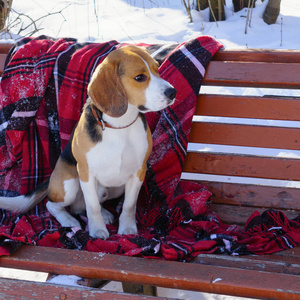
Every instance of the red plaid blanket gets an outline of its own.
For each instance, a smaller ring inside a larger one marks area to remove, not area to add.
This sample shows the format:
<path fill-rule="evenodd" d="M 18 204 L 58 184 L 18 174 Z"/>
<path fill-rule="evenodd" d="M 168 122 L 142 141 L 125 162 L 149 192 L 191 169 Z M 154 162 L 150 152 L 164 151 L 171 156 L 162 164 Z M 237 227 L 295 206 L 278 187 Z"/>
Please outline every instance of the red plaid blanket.
<path fill-rule="evenodd" d="M 176 260 L 188 260 L 203 252 L 210 253 L 214 252 L 231 254 L 268 253 L 296 246 L 300 241 L 299 220 L 289 221 L 281 213 L 268 211 L 260 217 L 255 214 L 250 219 L 245 230 L 239 230 L 237 226 L 228 226 L 221 223 L 218 217 L 209 207 L 210 192 L 203 186 L 192 182 L 184 182 L 180 180 L 193 115 L 201 82 L 210 59 L 222 45 L 212 38 L 204 36 L 179 45 L 144 45 L 160 63 L 159 71 L 162 77 L 171 83 L 178 91 L 176 103 L 162 112 L 146 114 L 147 120 L 152 131 L 154 144 L 152 153 L 148 162 L 148 170 L 138 201 L 137 215 L 139 236 L 117 236 L 118 223 L 108 226 L 111 235 L 108 240 L 92 239 L 85 230 L 77 230 L 70 228 L 61 228 L 57 221 L 49 214 L 45 206 L 46 200 L 26 214 L 14 214 L 0 209 L 0 255 L 8 254 L 23 244 L 81 249 L 129 255 L 136 255 Z M 0 194 L 4 196 L 14 196 L 25 193 L 50 176 L 59 155 L 69 139 L 72 130 L 80 116 L 81 110 L 87 98 L 86 88 L 94 69 L 105 58 L 107 54 L 122 45 L 115 41 L 100 44 L 92 43 L 79 44 L 75 39 L 64 39 L 56 40 L 46 37 L 41 37 L 34 39 L 26 39 L 16 45 L 9 55 L 1 84 L 0 131 Z M 106 203 L 106 208 L 112 212 L 118 221 L 122 198 Z M 78 218 L 85 229 L 87 224 L 86 216 L 81 214 Z"/>

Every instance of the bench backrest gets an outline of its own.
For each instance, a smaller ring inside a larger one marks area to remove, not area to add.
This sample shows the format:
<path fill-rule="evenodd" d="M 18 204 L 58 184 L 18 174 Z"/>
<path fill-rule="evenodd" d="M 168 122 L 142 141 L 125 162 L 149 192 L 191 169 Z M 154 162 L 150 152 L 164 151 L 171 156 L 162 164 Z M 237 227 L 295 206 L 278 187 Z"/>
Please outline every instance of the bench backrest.
<path fill-rule="evenodd" d="M 189 151 L 186 160 L 183 178 L 197 180 L 206 185 L 213 193 L 213 202 L 216 210 L 225 221 L 242 224 L 253 210 L 262 211 L 269 208 L 288 210 L 300 210 L 300 94 L 297 90 L 300 86 L 300 51 L 263 51 L 236 50 L 232 51 L 220 50 L 209 64 L 203 83 L 205 87 L 201 89 L 190 137 Z M 227 87 L 242 87 L 233 92 Z M 292 89 L 285 93 L 284 89 Z M 257 95 L 251 97 L 251 92 Z M 287 210 L 287 214 L 294 214 Z M 256 88 L 264 88 L 263 91 Z"/>

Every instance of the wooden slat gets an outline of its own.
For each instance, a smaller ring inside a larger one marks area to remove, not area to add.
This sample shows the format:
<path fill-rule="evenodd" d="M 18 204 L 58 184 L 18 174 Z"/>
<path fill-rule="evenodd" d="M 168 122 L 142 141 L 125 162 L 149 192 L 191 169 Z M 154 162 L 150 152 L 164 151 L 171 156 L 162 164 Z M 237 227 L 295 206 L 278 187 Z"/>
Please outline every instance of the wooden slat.
<path fill-rule="evenodd" d="M 286 159 L 240 155 L 230 155 L 214 153 L 190 152 L 186 156 L 184 171 L 186 172 L 210 174 L 236 176 L 262 178 L 288 180 L 300 180 L 300 159 Z"/>
<path fill-rule="evenodd" d="M 12 48 L 14 44 L 12 43 L 0 43 L 0 54 L 7 54 L 11 48 Z"/>
<path fill-rule="evenodd" d="M 61 274 L 74 274 L 82 277 L 99 278 L 103 278 L 120 281 L 127 281 L 135 283 L 147 284 L 165 287 L 224 294 L 239 296 L 263 298 L 299 299 L 300 293 L 300 276 L 285 274 L 276 274 L 267 272 L 215 266 L 204 266 L 200 264 L 185 264 L 181 262 L 154 260 L 135 257 L 128 257 L 115 255 L 92 253 L 72 250 L 24 246 L 14 254 L 10 256 L 0 258 L 1 267 L 19 267 L 39 271 L 50 272 Z"/>
<path fill-rule="evenodd" d="M 287 128 L 247 125 L 227 124 L 213 123 L 193 122 L 189 140 L 190 142 L 199 143 L 230 145 L 240 146 L 259 147 L 269 148 L 288 149 L 300 150 L 300 136 L 299 129 L 295 128 Z"/>
<path fill-rule="evenodd" d="M 218 61 L 238 61 L 259 62 L 263 62 L 294 63 L 300 63 L 300 50 L 287 50 L 281 51 L 283 50 L 263 49 L 231 49 L 225 50 L 227 49 L 221 49 L 213 56 L 213 60 Z"/>
<path fill-rule="evenodd" d="M 268 209 L 269 208 L 277 209 L 294 210 L 299 210 L 295 213 L 299 214 L 300 208 L 300 189 L 293 188 L 250 185 L 230 183 L 216 182 L 212 182 L 205 181 L 201 182 L 212 192 L 213 196 L 213 203 L 227 204 Z"/>
<path fill-rule="evenodd" d="M 273 256 L 279 256 L 278 259 L 278 260 L 282 260 L 281 261 L 286 259 L 286 257 L 290 257 L 291 258 L 295 261 L 296 258 L 297 260 L 298 262 L 299 260 L 297 258 L 300 257 L 300 247 L 296 247 L 291 249 L 279 252 L 274 253 Z"/>
<path fill-rule="evenodd" d="M 94 289 L 85 287 L 67 286 L 61 286 L 63 285 L 27 281 L 15 280 L 0 278 L 0 299 L 21 299 L 25 300 L 42 299 L 59 299 L 63 300 L 70 299 L 76 300 L 89 299 L 94 299 L 111 300 L 115 299 L 126 300 L 137 300 L 166 299 L 166 298 L 146 296 L 142 295 L 136 295 L 106 291 L 98 289 Z"/>
<path fill-rule="evenodd" d="M 218 204 L 212 204 L 212 210 L 216 213 L 217 213 L 220 218 L 223 222 L 227 224 L 238 225 L 244 226 L 251 215 L 256 211 L 258 211 L 261 215 L 268 208 L 259 208 L 255 207 L 239 206 L 228 205 Z M 286 211 L 282 210 L 282 211 L 289 219 L 293 219 L 299 215 L 299 211 Z"/>
<path fill-rule="evenodd" d="M 242 96 L 211 95 L 210 95 L 200 94 L 198 100 L 198 104 L 194 115 L 231 117 L 242 118 L 268 119 L 273 120 L 285 120 L 300 121 L 300 98 L 282 97 L 275 97 L 268 96 L 264 97 Z"/>
<path fill-rule="evenodd" d="M 7 44 L 3 43 L 2 45 L 0 42 L 0 74 L 1 76 L 4 70 L 4 68 L 6 57 L 10 49 L 12 48 L 13 44 Z"/>
<path fill-rule="evenodd" d="M 0 54 L 0 75 L 1 75 L 3 74 L 5 62 L 6 56 L 5 54 Z"/>
<path fill-rule="evenodd" d="M 255 256 L 257 255 L 241 256 L 233 258 L 229 256 L 212 254 L 201 254 L 193 260 L 193 263 L 197 263 L 205 265 L 218 266 L 223 266 L 235 268 L 262 271 L 276 273 L 281 273 L 299 275 L 300 273 L 300 256 L 276 255 L 263 255 Z M 281 252 L 283 253 L 287 251 Z"/>
<path fill-rule="evenodd" d="M 300 64 L 268 63 L 231 62 L 211 61 L 208 66 L 203 83 L 204 85 L 224 86 L 247 87 L 281 88 L 298 89 L 300 88 L 299 76 L 300 72 Z"/>

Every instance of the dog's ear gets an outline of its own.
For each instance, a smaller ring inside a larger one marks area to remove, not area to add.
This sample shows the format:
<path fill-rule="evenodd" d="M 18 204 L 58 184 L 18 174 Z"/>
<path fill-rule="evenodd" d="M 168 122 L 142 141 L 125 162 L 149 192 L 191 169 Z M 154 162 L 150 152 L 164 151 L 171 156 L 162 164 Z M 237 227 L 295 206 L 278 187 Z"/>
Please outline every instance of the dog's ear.
<path fill-rule="evenodd" d="M 104 61 L 98 66 L 93 74 L 90 82 L 88 86 L 88 94 L 96 106 L 103 112 L 112 117 L 119 117 L 125 114 L 128 107 L 128 103 L 126 93 L 119 76 L 119 62 L 115 61 Z"/>

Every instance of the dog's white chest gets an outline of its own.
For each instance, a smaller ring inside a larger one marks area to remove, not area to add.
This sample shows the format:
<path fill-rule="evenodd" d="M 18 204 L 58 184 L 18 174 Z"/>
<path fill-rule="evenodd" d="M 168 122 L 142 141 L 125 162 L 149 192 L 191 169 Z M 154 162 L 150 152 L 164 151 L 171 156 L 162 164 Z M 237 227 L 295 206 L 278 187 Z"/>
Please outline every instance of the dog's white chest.
<path fill-rule="evenodd" d="M 108 128 L 103 132 L 102 141 L 95 145 L 87 154 L 88 163 L 91 175 L 96 177 L 99 183 L 103 186 L 119 186 L 124 185 L 132 174 L 136 174 L 138 170 L 142 167 L 147 149 L 148 148 L 147 135 L 141 120 L 137 120 L 135 124 L 125 129 L 110 129 Z"/>

